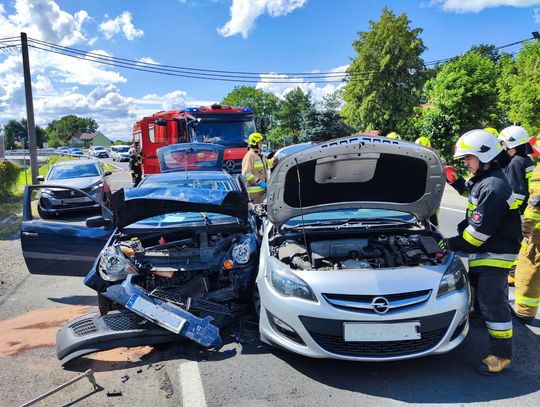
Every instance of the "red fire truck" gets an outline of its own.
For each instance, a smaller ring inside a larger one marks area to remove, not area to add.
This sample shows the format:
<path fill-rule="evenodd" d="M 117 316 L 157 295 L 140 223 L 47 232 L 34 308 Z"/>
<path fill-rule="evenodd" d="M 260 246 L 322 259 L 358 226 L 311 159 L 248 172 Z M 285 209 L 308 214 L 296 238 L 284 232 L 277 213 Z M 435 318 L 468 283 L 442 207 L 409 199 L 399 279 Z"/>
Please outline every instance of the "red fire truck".
<path fill-rule="evenodd" d="M 143 159 L 143 174 L 160 173 L 156 150 L 159 148 L 170 144 L 194 142 L 215 143 L 225 147 L 223 162 L 224 169 L 232 173 L 239 173 L 241 169 L 241 161 L 247 150 L 247 137 L 255 131 L 255 117 L 252 109 L 215 104 L 208 107 L 190 107 L 179 110 L 163 111 L 144 118 L 136 122 L 133 129 L 133 144 L 140 149 Z"/>

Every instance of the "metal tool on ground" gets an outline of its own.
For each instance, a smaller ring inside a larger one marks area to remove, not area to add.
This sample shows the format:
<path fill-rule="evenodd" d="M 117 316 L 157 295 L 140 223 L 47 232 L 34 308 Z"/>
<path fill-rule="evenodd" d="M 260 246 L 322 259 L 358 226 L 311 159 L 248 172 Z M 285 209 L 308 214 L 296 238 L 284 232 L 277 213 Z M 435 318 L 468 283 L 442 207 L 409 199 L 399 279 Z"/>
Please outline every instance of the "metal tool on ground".
<path fill-rule="evenodd" d="M 42 395 L 41 395 L 34 399 L 22 405 L 21 407 L 25 407 L 33 405 L 46 398 L 73 384 L 86 377 L 88 378 L 91 383 L 93 387 L 93 392 L 97 392 L 102 390 L 103 388 L 97 384 L 92 369 L 88 369 L 87 371 L 71 380 Z"/>

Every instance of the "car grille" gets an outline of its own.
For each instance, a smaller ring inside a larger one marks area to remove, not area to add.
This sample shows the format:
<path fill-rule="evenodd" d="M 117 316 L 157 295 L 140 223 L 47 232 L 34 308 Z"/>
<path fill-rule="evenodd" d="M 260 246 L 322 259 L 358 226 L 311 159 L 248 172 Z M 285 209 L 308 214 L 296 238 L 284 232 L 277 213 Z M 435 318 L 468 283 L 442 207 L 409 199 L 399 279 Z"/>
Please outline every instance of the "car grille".
<path fill-rule="evenodd" d="M 242 160 L 227 160 L 223 162 L 223 169 L 230 173 L 240 173 L 241 171 L 242 164 Z"/>
<path fill-rule="evenodd" d="M 410 355 L 426 351 L 433 348 L 441 341 L 448 329 L 454 316 L 454 310 L 445 313 L 432 316 L 405 320 L 394 320 L 389 322 L 411 322 L 416 321 L 420 322 L 421 338 L 416 340 L 390 341 L 369 341 L 357 342 L 345 341 L 343 335 L 343 322 L 359 322 L 355 321 L 331 320 L 300 316 L 300 319 L 313 340 L 324 350 L 338 355 L 358 357 L 386 357 Z M 373 321 L 379 323 L 382 321 Z"/>
<path fill-rule="evenodd" d="M 93 333 L 97 332 L 97 328 L 95 324 L 93 319 L 89 318 L 77 322 L 72 324 L 70 327 L 72 330 L 75 336 L 79 337 L 87 335 Z"/>
<path fill-rule="evenodd" d="M 118 314 L 112 314 L 104 316 L 103 319 L 105 323 L 111 330 L 116 331 L 121 331 L 139 329 L 144 329 L 146 324 L 147 325 L 151 323 L 143 318 L 133 313 L 120 313 Z"/>
<path fill-rule="evenodd" d="M 383 297 L 388 301 L 389 307 L 388 311 L 390 312 L 394 309 L 406 307 L 422 303 L 428 300 L 432 290 L 422 290 L 413 292 L 393 294 L 383 295 L 359 295 L 337 294 L 332 294 L 322 293 L 323 297 L 332 305 L 337 308 L 344 309 L 351 311 L 358 311 L 362 312 L 375 313 L 372 304 L 373 300 L 378 297 Z"/>
<path fill-rule="evenodd" d="M 82 197 L 86 196 L 77 191 L 71 190 L 55 190 L 51 192 L 53 192 L 55 198 L 64 199 L 72 198 L 77 197 Z"/>

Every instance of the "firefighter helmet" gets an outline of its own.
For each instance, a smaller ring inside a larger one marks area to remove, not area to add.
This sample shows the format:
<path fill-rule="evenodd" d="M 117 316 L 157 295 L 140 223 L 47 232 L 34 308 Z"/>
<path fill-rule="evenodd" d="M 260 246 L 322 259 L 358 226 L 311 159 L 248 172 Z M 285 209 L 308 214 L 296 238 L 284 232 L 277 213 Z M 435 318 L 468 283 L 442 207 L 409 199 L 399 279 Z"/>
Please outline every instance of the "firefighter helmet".
<path fill-rule="evenodd" d="M 401 140 L 401 139 L 400 135 L 395 132 L 390 132 L 392 133 L 389 133 L 385 136 L 388 138 L 394 139 Z"/>
<path fill-rule="evenodd" d="M 418 137 L 415 141 L 416 144 L 422 145 L 422 146 L 431 148 L 431 144 L 430 139 L 424 136 Z"/>
<path fill-rule="evenodd" d="M 495 128 L 491 127 L 487 127 L 483 129 L 489 132 L 494 135 L 496 136 L 494 137 L 498 137 L 499 135 L 498 131 Z"/>
<path fill-rule="evenodd" d="M 469 155 L 474 155 L 483 163 L 488 163 L 494 160 L 502 151 L 501 147 L 497 139 L 493 135 L 493 134 L 485 130 L 479 129 L 472 130 L 462 135 L 456 144 L 454 159 L 463 157 Z"/>
<path fill-rule="evenodd" d="M 509 126 L 501 131 L 498 138 L 500 142 L 501 141 L 505 143 L 508 148 L 514 148 L 520 145 L 525 144 L 529 142 L 530 138 L 525 129 L 519 126 Z"/>
<path fill-rule="evenodd" d="M 251 134 L 250 134 L 248 138 L 248 144 L 253 147 L 255 147 L 259 144 L 258 143 L 263 141 L 263 137 L 262 134 L 256 132 Z"/>

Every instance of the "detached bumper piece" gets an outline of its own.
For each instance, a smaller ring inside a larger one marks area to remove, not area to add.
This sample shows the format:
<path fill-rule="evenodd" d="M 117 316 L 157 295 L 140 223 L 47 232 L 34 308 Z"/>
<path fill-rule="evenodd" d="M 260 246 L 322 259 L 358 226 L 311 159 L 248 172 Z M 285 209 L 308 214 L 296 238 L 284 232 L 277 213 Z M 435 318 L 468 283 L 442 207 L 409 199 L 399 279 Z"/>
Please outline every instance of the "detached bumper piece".
<path fill-rule="evenodd" d="M 128 311 L 119 312 L 112 312 L 104 316 L 94 313 L 81 316 L 75 319 L 58 331 L 56 338 L 56 345 L 57 355 L 63 365 L 74 359 L 91 353 L 127 346 L 139 346 L 178 341 L 179 336 L 157 326 L 133 313 Z"/>
<path fill-rule="evenodd" d="M 110 287 L 102 294 L 111 300 L 120 304 L 129 310 L 169 331 L 187 338 L 206 347 L 221 347 L 222 343 L 219 332 L 219 328 L 212 323 L 214 319 L 210 316 L 199 318 L 180 306 L 173 304 L 155 296 L 151 296 L 142 288 L 132 283 L 132 277 L 130 274 L 121 285 L 115 285 Z"/>

